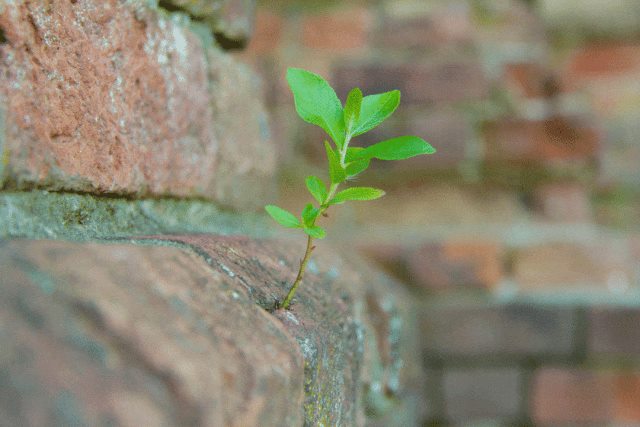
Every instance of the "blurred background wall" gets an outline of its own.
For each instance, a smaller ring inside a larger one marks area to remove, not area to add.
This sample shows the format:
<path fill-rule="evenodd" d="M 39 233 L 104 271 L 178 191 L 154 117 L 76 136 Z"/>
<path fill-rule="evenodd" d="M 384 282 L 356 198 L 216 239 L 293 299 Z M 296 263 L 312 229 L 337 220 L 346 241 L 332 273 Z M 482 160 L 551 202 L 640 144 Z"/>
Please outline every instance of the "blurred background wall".
<path fill-rule="evenodd" d="M 403 162 L 376 164 L 356 184 L 380 186 L 389 194 L 379 201 L 340 207 L 328 218 L 330 240 L 358 249 L 393 275 L 404 280 L 422 302 L 422 345 L 428 378 L 421 407 L 426 425 L 640 425 L 640 233 L 640 142 L 640 2 L 633 0 L 402 0 L 338 1 L 266 0 L 259 3 L 254 39 L 239 56 L 262 74 L 281 166 L 281 205 L 299 211 L 307 199 L 302 178 L 311 173 L 323 175 L 322 133 L 297 118 L 284 78 L 287 66 L 307 68 L 329 79 L 343 101 L 348 89 L 358 85 L 366 95 L 392 89 L 402 90 L 402 103 L 395 115 L 376 130 L 353 141 L 361 146 L 401 134 L 419 134 L 439 150 L 436 154 Z"/>

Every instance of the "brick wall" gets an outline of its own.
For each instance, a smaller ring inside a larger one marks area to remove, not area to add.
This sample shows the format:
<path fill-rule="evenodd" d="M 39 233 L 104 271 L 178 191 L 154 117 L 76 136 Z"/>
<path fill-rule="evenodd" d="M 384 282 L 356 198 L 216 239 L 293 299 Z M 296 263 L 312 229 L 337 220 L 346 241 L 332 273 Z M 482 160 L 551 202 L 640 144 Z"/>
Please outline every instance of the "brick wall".
<path fill-rule="evenodd" d="M 640 423 L 637 379 L 640 357 L 633 345 L 640 294 L 638 235 L 640 145 L 637 140 L 640 106 L 638 74 L 640 16 L 634 2 L 590 2 L 591 9 L 569 1 L 469 0 L 441 1 L 393 0 L 332 2 L 324 5 L 293 1 L 259 3 L 255 37 L 241 56 L 265 76 L 267 97 L 280 157 L 286 166 L 281 179 L 281 203 L 296 210 L 305 196 L 300 184 L 309 170 L 322 175 L 322 133 L 297 119 L 283 76 L 287 66 L 301 66 L 328 77 L 342 99 L 350 88 L 358 85 L 365 93 L 401 89 L 403 101 L 395 116 L 375 131 L 353 143 L 364 145 L 398 134 L 418 134 L 438 148 L 437 154 L 412 161 L 378 165 L 357 182 L 381 186 L 388 194 L 378 202 L 343 207 L 330 220 L 329 235 L 347 247 L 355 246 L 385 270 L 406 282 L 422 302 L 421 331 L 428 395 L 423 407 L 426 425 L 563 425 L 635 425 Z"/>

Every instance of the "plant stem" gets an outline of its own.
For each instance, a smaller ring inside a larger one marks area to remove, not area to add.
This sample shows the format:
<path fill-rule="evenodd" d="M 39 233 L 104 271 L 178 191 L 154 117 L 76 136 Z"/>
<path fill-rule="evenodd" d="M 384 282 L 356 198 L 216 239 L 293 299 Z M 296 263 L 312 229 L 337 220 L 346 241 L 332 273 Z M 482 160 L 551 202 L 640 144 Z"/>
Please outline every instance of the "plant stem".
<path fill-rule="evenodd" d="M 298 273 L 294 282 L 280 307 L 284 309 L 288 309 L 294 296 L 296 291 L 304 276 L 306 268 L 312 252 L 315 247 L 312 244 L 314 238 L 308 235 L 307 245 L 304 257 L 300 262 Z M 336 192 L 339 185 L 338 183 L 332 183 L 326 198 L 320 208 L 320 212 L 318 216 L 322 215 L 328 208 L 328 202 L 332 199 Z M 346 152 L 350 139 L 350 135 L 348 135 L 341 151 L 340 149 L 340 164 L 344 167 Z"/>
<path fill-rule="evenodd" d="M 312 244 L 314 238 L 309 235 L 308 237 L 306 251 L 304 257 L 300 262 L 300 266 L 296 278 L 287 295 L 281 306 L 284 309 L 288 309 L 289 305 L 290 305 L 296 291 L 303 278 L 307 265 L 314 247 Z"/>

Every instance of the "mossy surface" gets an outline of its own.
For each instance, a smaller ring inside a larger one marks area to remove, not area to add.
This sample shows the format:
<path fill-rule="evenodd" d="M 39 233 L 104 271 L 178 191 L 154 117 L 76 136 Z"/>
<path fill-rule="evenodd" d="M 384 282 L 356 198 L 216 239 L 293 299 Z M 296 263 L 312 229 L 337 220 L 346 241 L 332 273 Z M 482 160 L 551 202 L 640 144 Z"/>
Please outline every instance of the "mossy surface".
<path fill-rule="evenodd" d="M 8 192 L 0 193 L 0 238 L 46 238 L 85 241 L 95 239 L 110 239 L 152 234 L 187 233 L 241 234 L 256 237 L 266 236 L 266 229 L 263 217 L 257 214 L 242 214 L 221 209 L 213 203 L 199 200 L 155 199 L 129 200 L 124 198 L 98 197 L 89 195 L 40 191 L 30 192 Z"/>

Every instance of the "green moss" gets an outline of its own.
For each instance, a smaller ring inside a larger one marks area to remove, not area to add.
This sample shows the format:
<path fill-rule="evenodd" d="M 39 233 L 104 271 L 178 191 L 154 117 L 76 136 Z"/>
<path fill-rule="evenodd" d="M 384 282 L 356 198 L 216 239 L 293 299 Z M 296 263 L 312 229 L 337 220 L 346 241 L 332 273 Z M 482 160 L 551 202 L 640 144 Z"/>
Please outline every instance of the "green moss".
<path fill-rule="evenodd" d="M 230 211 L 222 210 L 213 203 L 197 200 L 156 199 L 134 200 L 65 193 L 52 193 L 43 191 L 11 192 L 0 193 L 0 237 L 55 238 L 80 241 L 107 238 L 119 238 L 162 233 L 205 233 L 228 234 L 239 233 L 258 237 L 266 234 L 262 216 L 255 214 L 240 214 Z"/>

